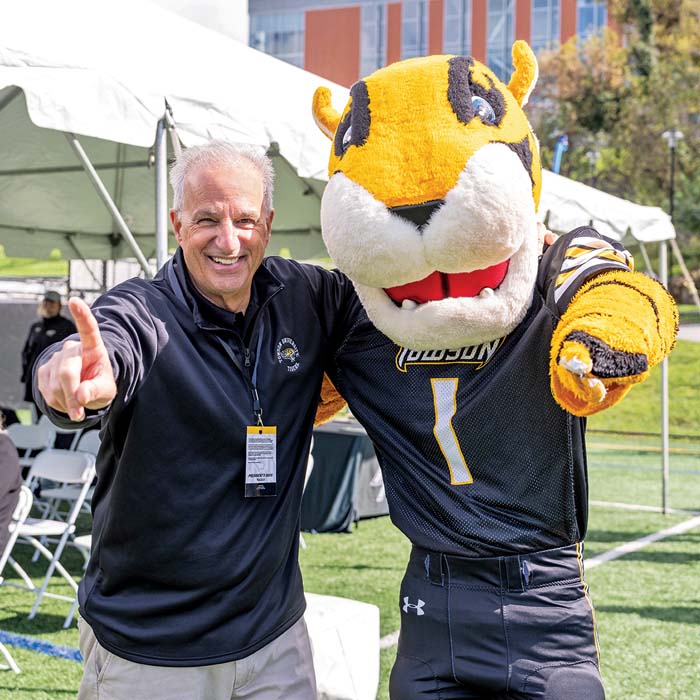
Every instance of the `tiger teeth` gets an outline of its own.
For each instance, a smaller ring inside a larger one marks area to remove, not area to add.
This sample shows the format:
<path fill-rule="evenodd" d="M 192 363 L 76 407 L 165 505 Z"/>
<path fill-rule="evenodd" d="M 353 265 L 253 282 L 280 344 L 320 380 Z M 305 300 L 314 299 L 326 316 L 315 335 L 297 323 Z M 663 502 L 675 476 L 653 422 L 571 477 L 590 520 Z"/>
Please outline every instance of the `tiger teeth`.
<path fill-rule="evenodd" d="M 418 303 L 410 299 L 404 299 L 402 302 L 401 307 L 402 309 L 411 310 L 412 310 L 418 307 Z"/>
<path fill-rule="evenodd" d="M 483 299 L 488 298 L 494 296 L 495 292 L 492 288 L 484 287 L 480 292 L 478 296 Z"/>

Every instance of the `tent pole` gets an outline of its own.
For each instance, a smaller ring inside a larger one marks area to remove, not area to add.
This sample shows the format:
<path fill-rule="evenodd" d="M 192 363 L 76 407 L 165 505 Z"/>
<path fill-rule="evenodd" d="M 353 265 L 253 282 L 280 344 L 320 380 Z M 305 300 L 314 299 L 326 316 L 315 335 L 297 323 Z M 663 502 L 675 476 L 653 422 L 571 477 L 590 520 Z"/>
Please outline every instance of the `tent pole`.
<path fill-rule="evenodd" d="M 85 258 L 75 243 L 72 239 L 72 237 L 67 235 L 66 237 L 66 241 L 71 248 L 78 256 L 78 258 L 84 265 L 89 274 L 98 286 L 100 285 L 100 280 L 96 277 Z M 72 261 L 69 260 L 69 266 Z"/>
<path fill-rule="evenodd" d="M 9 105 L 17 96 L 21 94 L 22 90 L 18 87 L 13 87 L 15 88 L 11 88 L 2 100 L 0 100 L 0 111 Z"/>
<path fill-rule="evenodd" d="M 161 118 L 158 122 L 155 143 L 155 174 L 156 218 L 155 226 L 156 240 L 156 265 L 158 270 L 165 264 L 168 254 L 168 239 L 167 162 L 167 148 L 165 118 Z"/>
<path fill-rule="evenodd" d="M 688 288 L 695 304 L 700 311 L 700 297 L 699 295 L 693 279 L 689 272 L 684 260 L 676 239 L 670 239 L 671 249 L 677 262 L 680 267 Z"/>
<path fill-rule="evenodd" d="M 74 134 L 65 132 L 67 140 L 81 163 L 94 187 L 119 228 L 119 232 L 123 235 L 133 252 L 146 276 L 149 280 L 153 276 L 148 262 L 139 247 L 137 242 L 96 171 L 94 169 L 80 142 Z"/>
<path fill-rule="evenodd" d="M 644 243 L 639 240 L 638 244 L 640 248 L 645 264 L 648 273 L 654 274 L 654 271 Z"/>
<path fill-rule="evenodd" d="M 661 362 L 661 422 L 662 444 L 662 509 L 664 514 L 668 514 L 669 510 L 668 502 L 670 469 L 669 460 L 669 395 L 668 357 Z M 667 246 L 666 240 L 659 243 L 660 280 L 664 287 L 668 287 L 668 275 Z"/>
<path fill-rule="evenodd" d="M 181 144 L 172 112 L 172 110 L 166 100 L 166 111 L 164 117 L 171 144 L 171 147 L 176 159 L 179 158 L 182 152 L 182 148 Z"/>

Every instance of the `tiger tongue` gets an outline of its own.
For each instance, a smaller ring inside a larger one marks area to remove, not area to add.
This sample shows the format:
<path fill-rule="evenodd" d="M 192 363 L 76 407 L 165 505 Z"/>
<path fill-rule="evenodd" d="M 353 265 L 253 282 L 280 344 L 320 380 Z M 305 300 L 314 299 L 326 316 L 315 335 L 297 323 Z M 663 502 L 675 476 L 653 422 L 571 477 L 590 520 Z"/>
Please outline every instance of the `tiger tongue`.
<path fill-rule="evenodd" d="M 449 273 L 434 272 L 422 280 L 390 288 L 384 290 L 394 302 L 399 305 L 405 300 L 409 299 L 421 304 L 431 301 L 441 300 L 448 297 L 475 297 L 485 288 L 496 289 L 502 282 L 507 272 L 509 261 L 505 261 L 491 267 L 466 273 Z"/>

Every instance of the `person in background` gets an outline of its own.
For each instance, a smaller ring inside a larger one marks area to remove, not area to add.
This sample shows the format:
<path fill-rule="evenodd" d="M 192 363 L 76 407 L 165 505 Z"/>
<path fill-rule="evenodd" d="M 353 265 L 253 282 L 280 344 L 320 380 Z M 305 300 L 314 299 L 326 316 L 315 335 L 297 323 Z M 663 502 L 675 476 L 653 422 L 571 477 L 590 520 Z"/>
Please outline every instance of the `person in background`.
<path fill-rule="evenodd" d="M 38 308 L 38 314 L 41 319 L 32 324 L 22 350 L 22 371 L 21 380 L 25 385 L 24 400 L 33 404 L 37 412 L 37 420 L 41 413 L 33 400 L 32 389 L 32 371 L 36 360 L 43 350 L 54 343 L 62 340 L 76 332 L 75 323 L 61 315 L 61 297 L 57 291 L 46 291 Z"/>
<path fill-rule="evenodd" d="M 18 453 L 5 429 L 3 420 L 0 413 L 0 555 L 3 552 L 9 538 L 9 532 L 8 528 L 19 497 L 20 488 L 22 483 Z"/>

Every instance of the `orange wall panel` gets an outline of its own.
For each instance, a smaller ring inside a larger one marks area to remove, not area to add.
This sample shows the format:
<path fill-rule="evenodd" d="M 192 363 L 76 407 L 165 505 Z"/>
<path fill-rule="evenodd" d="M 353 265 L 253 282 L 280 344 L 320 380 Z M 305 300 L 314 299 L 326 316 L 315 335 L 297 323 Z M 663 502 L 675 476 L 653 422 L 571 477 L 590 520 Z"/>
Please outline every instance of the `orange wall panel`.
<path fill-rule="evenodd" d="M 444 4 L 444 0 L 429 0 L 428 15 L 428 54 L 441 54 L 443 51 L 443 26 Z"/>
<path fill-rule="evenodd" d="M 481 62 L 485 62 L 486 58 L 486 43 L 487 21 L 487 0 L 472 0 L 472 17 L 471 40 L 471 52 L 473 57 Z"/>
<path fill-rule="evenodd" d="M 389 3 L 387 6 L 387 64 L 401 60 L 401 42 L 402 38 L 401 25 L 401 3 Z"/>
<path fill-rule="evenodd" d="M 318 10 L 308 10 L 305 14 L 305 59 L 304 66 L 307 70 L 345 86 L 350 86 L 358 79 L 360 67 L 360 26 L 361 18 L 359 6 Z"/>
<path fill-rule="evenodd" d="M 577 19 L 576 0 L 561 0 L 560 11 L 560 43 L 564 43 L 576 34 L 576 21 Z"/>
<path fill-rule="evenodd" d="M 531 35 L 531 21 L 532 13 L 531 0 L 516 0 L 515 23 L 515 39 L 522 39 L 529 42 Z"/>

